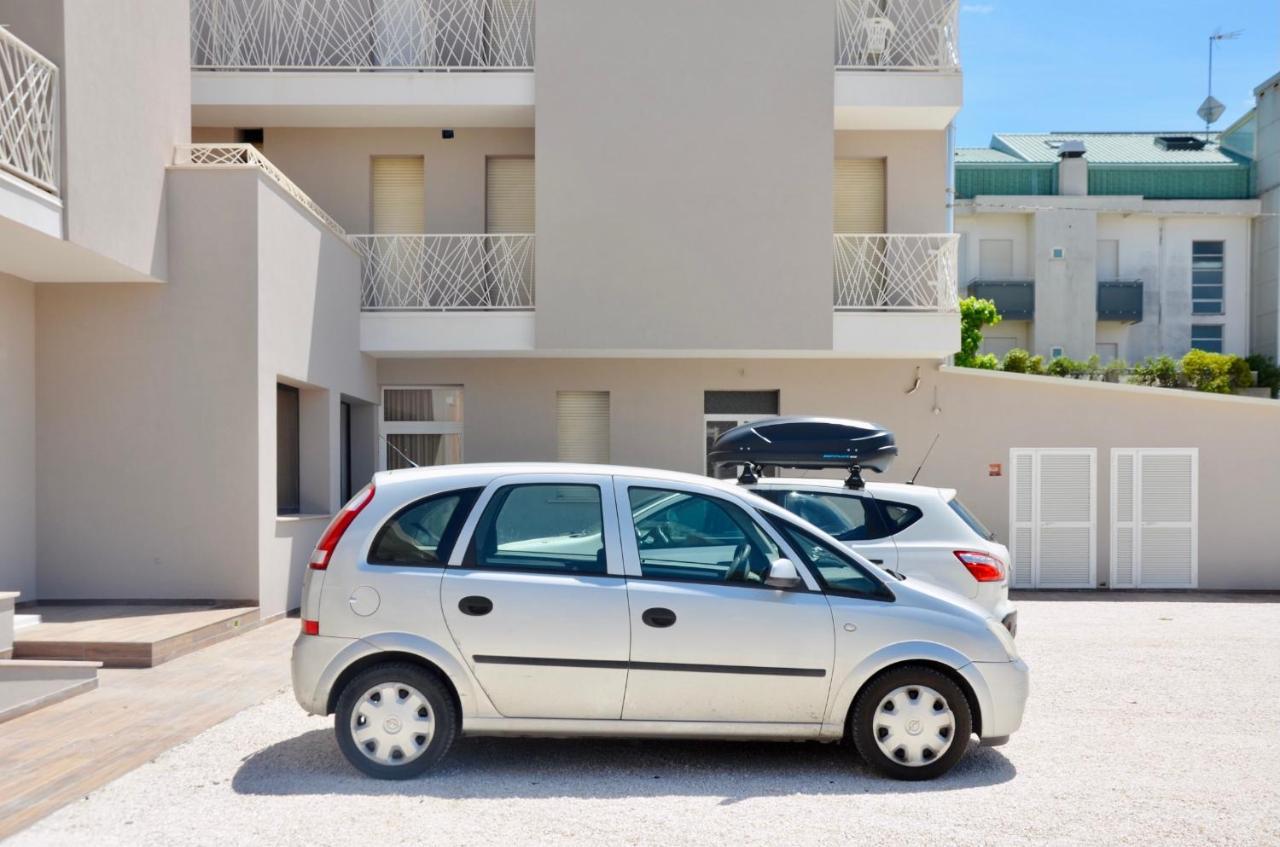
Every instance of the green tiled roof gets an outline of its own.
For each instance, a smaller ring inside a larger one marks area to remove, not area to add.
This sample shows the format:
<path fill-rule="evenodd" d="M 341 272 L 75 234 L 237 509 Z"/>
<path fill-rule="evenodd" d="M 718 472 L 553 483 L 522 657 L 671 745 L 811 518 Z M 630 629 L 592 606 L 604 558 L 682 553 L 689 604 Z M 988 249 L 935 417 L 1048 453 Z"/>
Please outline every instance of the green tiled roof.
<path fill-rule="evenodd" d="M 987 147 L 988 148 L 956 148 L 956 163 L 1018 163 L 1024 160 L 1007 153 Z"/>
<path fill-rule="evenodd" d="M 1101 132 L 999 133 L 992 137 L 990 148 L 1024 162 L 1057 162 L 1058 150 L 1050 145 L 1072 140 L 1082 141 L 1086 148 L 1086 157 L 1092 165 L 1127 164 L 1146 165 L 1169 164 L 1236 165 L 1238 161 L 1225 153 L 1218 147 L 1218 133 L 1210 133 L 1208 144 L 1201 150 L 1166 150 L 1156 142 L 1160 136 L 1189 136 L 1203 139 L 1204 133 L 1184 130 L 1161 132 Z"/>

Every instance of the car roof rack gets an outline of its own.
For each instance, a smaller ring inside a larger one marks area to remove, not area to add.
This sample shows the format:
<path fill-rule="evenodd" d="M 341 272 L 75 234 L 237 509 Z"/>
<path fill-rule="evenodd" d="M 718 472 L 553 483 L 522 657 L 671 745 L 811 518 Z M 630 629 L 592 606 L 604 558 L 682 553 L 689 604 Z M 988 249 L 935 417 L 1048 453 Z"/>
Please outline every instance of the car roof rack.
<path fill-rule="evenodd" d="M 767 468 L 831 469 L 838 468 L 848 470 L 845 486 L 855 490 L 864 488 L 863 470 L 884 473 L 898 453 L 893 432 L 873 423 L 844 419 L 808 416 L 788 416 L 762 419 L 736 427 L 718 436 L 707 455 L 713 469 L 732 464 L 743 466 L 738 481 L 743 484 L 755 484 Z"/>

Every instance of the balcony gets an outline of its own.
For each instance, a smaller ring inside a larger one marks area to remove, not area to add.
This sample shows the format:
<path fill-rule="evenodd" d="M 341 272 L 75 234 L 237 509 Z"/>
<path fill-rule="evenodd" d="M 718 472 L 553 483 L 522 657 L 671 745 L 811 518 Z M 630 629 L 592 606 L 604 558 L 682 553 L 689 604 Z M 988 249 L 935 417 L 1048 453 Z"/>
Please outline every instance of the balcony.
<path fill-rule="evenodd" d="M 959 336 L 958 269 L 958 236 L 954 234 L 839 234 L 834 236 L 834 318 L 833 347 L 836 352 L 856 353 L 870 357 L 902 357 L 943 358 L 958 349 Z"/>
<path fill-rule="evenodd" d="M 211 126 L 361 126 L 365 125 L 528 126 L 533 122 L 534 0 L 266 0 L 191 0 L 191 43 L 193 78 L 193 117 L 196 124 Z"/>
<path fill-rule="evenodd" d="M 432 235 L 355 235 L 351 239 L 361 257 L 362 349 L 375 355 L 420 354 L 424 352 L 491 351 L 528 351 L 533 349 L 534 269 L 535 237 L 531 234 Z"/>
<path fill-rule="evenodd" d="M 835 83 L 835 129 L 944 129 L 958 112 L 963 100 L 958 43 L 959 0 L 836 0 Z"/>
<path fill-rule="evenodd" d="M 1098 281 L 1097 298 L 1097 321 L 1119 321 L 1127 323 L 1140 323 L 1143 319 L 1143 280 L 1133 280 L 1131 281 Z"/>
<path fill-rule="evenodd" d="M 1035 286 L 1033 281 L 975 280 L 968 284 L 968 295 L 993 301 L 1003 320 L 1033 320 L 1035 313 Z"/>

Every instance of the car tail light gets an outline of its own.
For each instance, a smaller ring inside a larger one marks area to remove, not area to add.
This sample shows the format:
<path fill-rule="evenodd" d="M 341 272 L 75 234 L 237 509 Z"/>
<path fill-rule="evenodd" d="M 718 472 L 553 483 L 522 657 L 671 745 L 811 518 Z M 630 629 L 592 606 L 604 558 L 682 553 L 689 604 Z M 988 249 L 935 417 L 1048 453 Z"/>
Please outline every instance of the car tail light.
<path fill-rule="evenodd" d="M 1001 560 L 989 554 L 975 551 L 954 551 L 954 554 L 978 582 L 992 582 L 999 581 L 1005 578 L 1005 566 Z"/>
<path fill-rule="evenodd" d="M 319 622 L 316 620 L 311 620 L 303 619 L 301 623 L 301 631 L 303 635 L 308 635 L 310 636 L 319 635 Z"/>
<path fill-rule="evenodd" d="M 314 570 L 325 570 L 336 547 L 345 532 L 354 519 L 373 498 L 375 490 L 372 482 L 353 497 L 337 514 L 325 530 L 310 559 L 310 568 Z"/>

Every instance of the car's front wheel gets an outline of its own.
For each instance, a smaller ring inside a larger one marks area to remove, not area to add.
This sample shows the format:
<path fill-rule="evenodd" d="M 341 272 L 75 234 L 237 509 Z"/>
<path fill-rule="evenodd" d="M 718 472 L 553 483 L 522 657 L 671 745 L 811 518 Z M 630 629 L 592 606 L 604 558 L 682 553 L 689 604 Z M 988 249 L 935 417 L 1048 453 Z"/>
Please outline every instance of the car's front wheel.
<path fill-rule="evenodd" d="M 457 733 L 457 712 L 450 694 L 435 676 L 412 664 L 389 663 L 364 670 L 349 681 L 340 693 L 335 712 L 335 730 L 340 750 L 353 765 L 368 775 L 385 779 L 408 779 L 422 774 L 438 763 L 452 745 Z"/>
<path fill-rule="evenodd" d="M 851 717 L 851 734 L 857 750 L 870 766 L 884 775 L 900 780 L 925 780 L 935 778 L 949 771 L 966 752 L 972 731 L 972 716 L 967 698 L 957 684 L 942 672 L 924 666 L 904 666 L 889 671 L 873 679 L 858 696 Z"/>

